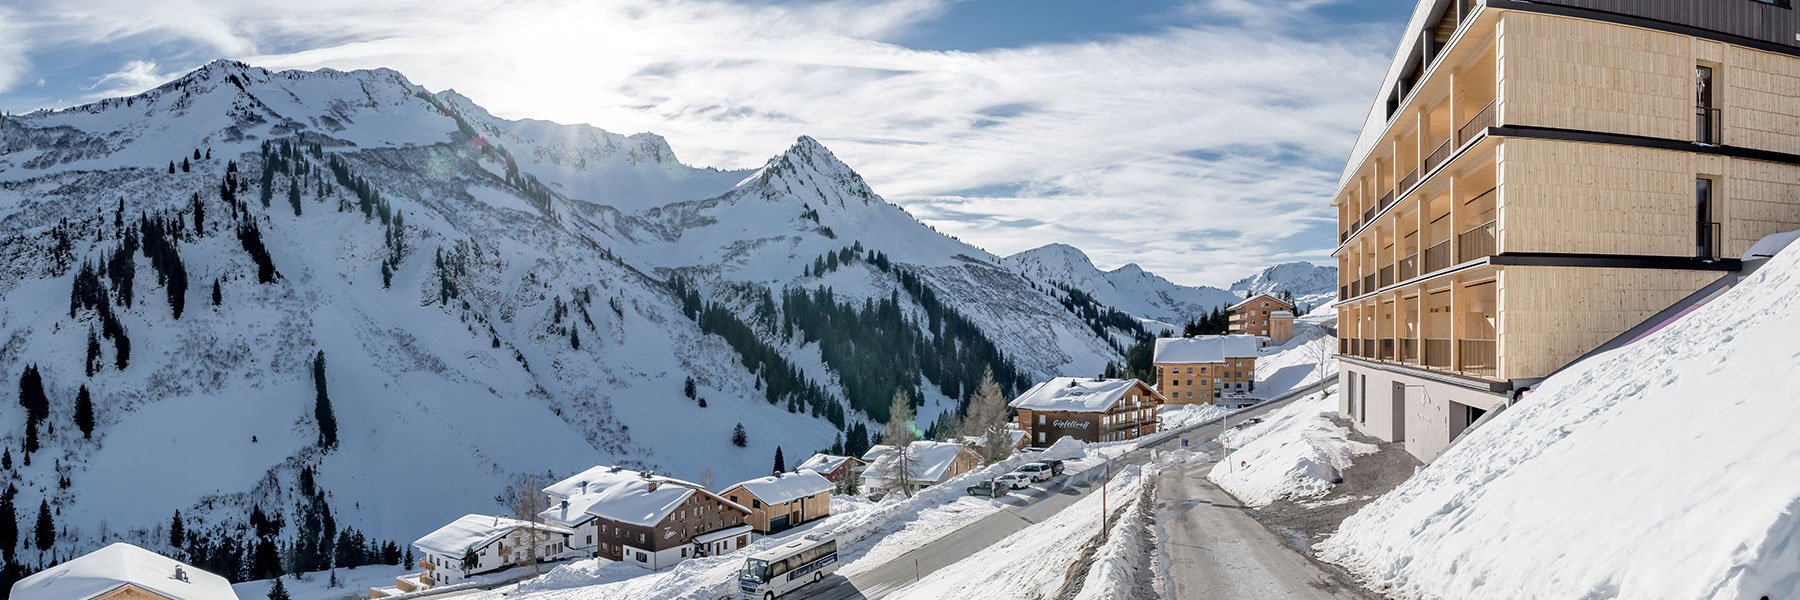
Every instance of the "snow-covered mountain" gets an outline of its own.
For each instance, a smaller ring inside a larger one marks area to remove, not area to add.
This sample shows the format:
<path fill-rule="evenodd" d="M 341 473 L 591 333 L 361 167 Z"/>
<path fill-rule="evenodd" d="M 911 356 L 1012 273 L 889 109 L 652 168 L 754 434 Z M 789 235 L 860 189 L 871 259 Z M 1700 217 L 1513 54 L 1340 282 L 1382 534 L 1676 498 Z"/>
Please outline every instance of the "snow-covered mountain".
<path fill-rule="evenodd" d="M 1308 309 L 1318 308 L 1335 301 L 1337 290 L 1337 268 L 1330 266 L 1320 266 L 1304 261 L 1278 264 L 1264 269 L 1233 284 L 1229 289 L 1240 298 L 1250 294 L 1263 293 L 1279 294 L 1283 292 L 1291 293 L 1299 306 Z"/>
<path fill-rule="evenodd" d="M 172 512 L 241 541 L 250 508 L 289 517 L 279 539 L 292 543 L 301 505 L 328 504 L 339 527 L 355 527 L 377 539 L 410 540 L 462 514 L 504 510 L 496 496 L 523 475 L 560 476 L 600 462 L 638 465 L 717 485 L 764 473 L 777 446 L 798 457 L 884 418 L 886 398 L 898 387 L 922 396 L 921 425 L 955 405 L 984 367 L 993 366 L 1011 388 L 1051 375 L 1097 373 L 1132 333 L 1079 315 L 1051 290 L 994 256 L 937 233 L 884 200 L 819 142 L 804 137 L 754 171 L 726 171 L 684 165 L 655 134 L 620 135 L 589 126 L 499 119 L 456 92 L 431 93 L 390 70 L 275 72 L 221 60 L 142 95 L 0 119 L 0 367 L 10 387 L 33 364 L 41 375 L 47 407 L 0 406 L 0 441 L 15 460 L 4 464 L 22 512 L 47 501 L 61 532 L 50 554 L 66 556 L 120 536 L 154 549 L 166 547 Z M 320 413 L 314 361 L 321 356 L 331 419 Z M 733 446 L 730 433 L 741 422 L 748 447 Z"/>
<path fill-rule="evenodd" d="M 1131 263 L 1109 271 L 1099 270 L 1084 252 L 1066 244 L 1056 243 L 1006 256 L 1002 263 L 1029 277 L 1084 290 L 1106 305 L 1158 323 L 1178 325 L 1192 318 L 1197 318 L 1217 308 L 1232 305 L 1244 298 L 1246 292 L 1293 293 L 1297 301 L 1309 307 L 1317 307 L 1329 302 L 1335 294 L 1336 267 L 1322 267 L 1302 262 L 1280 264 L 1267 268 L 1239 281 L 1228 290 L 1207 286 L 1179 285 Z"/>

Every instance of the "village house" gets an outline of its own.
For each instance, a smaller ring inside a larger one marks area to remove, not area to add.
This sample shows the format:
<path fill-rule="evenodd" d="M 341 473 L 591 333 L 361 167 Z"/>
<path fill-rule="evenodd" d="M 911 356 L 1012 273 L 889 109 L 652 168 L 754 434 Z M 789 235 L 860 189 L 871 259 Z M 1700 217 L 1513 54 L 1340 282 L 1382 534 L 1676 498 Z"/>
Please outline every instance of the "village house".
<path fill-rule="evenodd" d="M 537 544 L 536 557 L 540 562 L 561 556 L 568 548 L 568 541 L 575 532 L 569 528 L 495 516 L 468 514 L 413 542 L 421 574 L 398 578 L 396 584 L 400 591 L 405 592 L 462 582 L 472 576 L 527 564 L 533 559 L 530 545 Z"/>
<path fill-rule="evenodd" d="M 901 490 L 914 491 L 937 484 L 977 468 L 982 464 L 978 453 L 961 443 L 949 442 L 917 441 L 910 444 L 906 453 L 897 452 L 894 447 L 883 445 L 873 446 L 863 457 L 869 464 L 862 476 L 867 489 L 892 492 Z M 900 468 L 903 463 L 906 467 L 904 471 Z"/>
<path fill-rule="evenodd" d="M 731 501 L 750 508 L 748 523 L 755 531 L 767 534 L 779 532 L 801 524 L 828 516 L 830 509 L 830 497 L 834 484 L 814 471 L 802 470 L 793 473 L 779 473 L 742 482 L 725 489 L 721 494 Z"/>
<path fill-rule="evenodd" d="M 810 457 L 798 467 L 796 471 L 811 471 L 817 473 L 832 483 L 837 483 L 843 480 L 855 472 L 860 472 L 859 468 L 867 465 L 860 459 L 855 457 L 839 456 L 822 453 L 816 453 Z"/>
<path fill-rule="evenodd" d="M 1296 307 L 1291 303 L 1269 294 L 1264 293 L 1254 295 L 1228 308 L 1228 330 L 1230 334 L 1257 336 L 1268 338 L 1278 344 L 1293 338 L 1293 321 Z"/>
<path fill-rule="evenodd" d="M 1092 443 L 1128 440 L 1156 432 L 1159 421 L 1160 406 L 1168 400 L 1148 385 L 1136 379 L 1117 379 L 1058 377 L 1035 385 L 1008 404 L 1017 411 L 1016 424 L 1027 436 L 1028 444 L 1035 447 L 1047 447 L 1063 437 L 1071 437 L 1079 441 Z"/>
<path fill-rule="evenodd" d="M 1161 338 L 1156 341 L 1152 362 L 1157 379 L 1157 389 L 1171 404 L 1212 404 L 1225 397 L 1247 397 L 1254 396 L 1256 361 L 1260 351 L 1258 338 L 1247 335 L 1199 336 L 1183 338 Z"/>
<path fill-rule="evenodd" d="M 711 492 L 692 482 L 611 466 L 596 466 L 543 489 L 553 503 L 543 515 L 547 521 L 577 524 L 573 538 L 592 555 L 609 560 L 626 562 L 658 570 L 692 557 L 714 555 L 735 550 L 748 543 L 753 530 L 746 522 L 751 509 Z M 587 547 L 590 535 L 594 541 Z"/>
<path fill-rule="evenodd" d="M 229 582 L 223 577 L 130 544 L 120 542 L 109 545 L 93 552 L 46 569 L 18 581 L 11 587 L 9 597 L 16 600 L 239 600 Z"/>

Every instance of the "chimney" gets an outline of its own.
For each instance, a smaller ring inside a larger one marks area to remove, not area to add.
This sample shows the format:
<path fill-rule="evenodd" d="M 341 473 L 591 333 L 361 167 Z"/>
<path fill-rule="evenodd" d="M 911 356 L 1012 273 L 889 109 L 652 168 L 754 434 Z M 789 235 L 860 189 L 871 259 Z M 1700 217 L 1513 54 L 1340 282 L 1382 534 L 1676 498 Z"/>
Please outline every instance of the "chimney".
<path fill-rule="evenodd" d="M 580 492 L 586 494 L 588 487 L 588 482 L 584 481 L 579 482 L 579 488 Z"/>
<path fill-rule="evenodd" d="M 569 504 L 568 500 L 563 500 L 560 505 L 561 509 L 565 512 L 569 509 Z"/>
<path fill-rule="evenodd" d="M 647 492 L 654 492 L 658 486 L 658 482 L 652 479 L 647 481 Z"/>

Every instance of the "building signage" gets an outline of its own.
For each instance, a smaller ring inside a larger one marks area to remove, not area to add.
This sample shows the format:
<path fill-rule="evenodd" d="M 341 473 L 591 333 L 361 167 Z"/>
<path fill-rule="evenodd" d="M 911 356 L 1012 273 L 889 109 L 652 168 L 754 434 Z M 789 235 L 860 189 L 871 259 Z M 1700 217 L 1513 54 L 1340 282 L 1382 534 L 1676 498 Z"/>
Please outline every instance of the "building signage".
<path fill-rule="evenodd" d="M 1088 429 L 1091 423 L 1084 421 L 1053 421 L 1052 424 L 1054 427 L 1067 429 L 1071 428 Z"/>

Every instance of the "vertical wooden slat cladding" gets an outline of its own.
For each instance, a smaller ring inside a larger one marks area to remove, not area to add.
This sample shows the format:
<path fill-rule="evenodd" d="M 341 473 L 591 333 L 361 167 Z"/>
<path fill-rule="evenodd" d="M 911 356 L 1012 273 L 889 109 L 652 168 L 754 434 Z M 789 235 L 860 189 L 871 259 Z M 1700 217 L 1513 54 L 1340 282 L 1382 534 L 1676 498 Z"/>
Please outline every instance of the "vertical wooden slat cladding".
<path fill-rule="evenodd" d="M 1795 37 L 1800 31 L 1800 21 L 1794 9 L 1752 0 L 1533 0 L 1536 4 L 1559 5 L 1633 16 L 1729 34 L 1792 47 L 1800 47 L 1800 41 Z"/>

